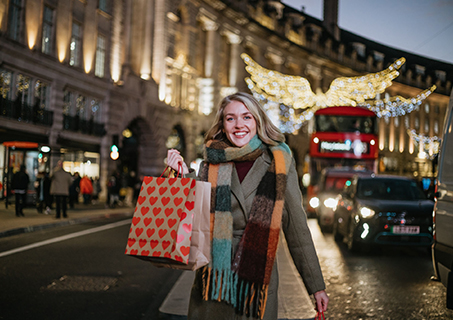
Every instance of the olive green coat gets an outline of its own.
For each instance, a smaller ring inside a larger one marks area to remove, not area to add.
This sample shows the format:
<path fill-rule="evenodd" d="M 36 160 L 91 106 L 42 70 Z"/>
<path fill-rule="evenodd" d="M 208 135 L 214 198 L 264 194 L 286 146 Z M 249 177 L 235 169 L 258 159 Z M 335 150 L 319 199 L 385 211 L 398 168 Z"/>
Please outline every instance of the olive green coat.
<path fill-rule="evenodd" d="M 307 222 L 307 218 L 302 205 L 302 199 L 295 165 L 293 160 L 288 176 L 285 198 L 285 205 L 282 218 L 282 226 L 288 246 L 295 264 L 303 280 L 309 294 L 325 289 L 324 281 Z M 255 162 L 241 184 L 234 166 L 231 187 L 232 198 L 231 211 L 233 218 L 233 257 L 247 223 L 253 200 L 260 182 L 271 163 L 271 156 L 265 151 Z M 188 320 L 195 320 L 203 319 L 210 320 L 228 320 L 248 318 L 235 315 L 233 307 L 225 302 L 209 301 L 203 301 L 201 297 L 201 286 L 200 279 L 197 274 L 191 294 Z M 278 316 L 278 278 L 277 263 L 275 262 L 273 267 L 264 319 L 269 320 L 276 320 Z"/>

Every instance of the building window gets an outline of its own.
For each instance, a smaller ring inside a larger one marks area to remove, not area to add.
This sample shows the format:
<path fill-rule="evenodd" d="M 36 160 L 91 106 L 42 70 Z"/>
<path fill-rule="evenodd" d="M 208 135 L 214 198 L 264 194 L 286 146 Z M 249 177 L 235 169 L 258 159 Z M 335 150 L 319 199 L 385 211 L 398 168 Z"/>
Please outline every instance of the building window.
<path fill-rule="evenodd" d="M 45 5 L 44 10 L 43 18 L 42 37 L 42 52 L 47 54 L 51 54 L 52 52 L 53 34 L 53 10 Z"/>
<path fill-rule="evenodd" d="M 419 75 L 424 76 L 425 74 L 426 68 L 424 66 L 416 65 L 415 66 L 415 71 L 417 75 Z"/>
<path fill-rule="evenodd" d="M 98 35 L 97 42 L 96 54 L 95 69 L 95 75 L 98 77 L 102 78 L 104 77 L 105 67 L 105 37 L 100 35 Z"/>
<path fill-rule="evenodd" d="M 11 81 L 12 73 L 8 71 L 0 69 L 0 94 L 4 99 L 8 99 L 10 97 L 11 85 Z"/>
<path fill-rule="evenodd" d="M 16 79 L 16 101 L 20 101 L 22 104 L 26 104 L 25 103 L 29 104 L 30 92 L 30 77 L 20 74 L 19 74 Z"/>
<path fill-rule="evenodd" d="M 404 120 L 405 126 L 405 128 L 409 128 L 409 117 L 410 116 L 406 115 Z"/>
<path fill-rule="evenodd" d="M 13 0 L 10 2 L 9 21 L 9 36 L 14 40 L 20 41 L 21 27 L 22 4 L 22 0 Z"/>
<path fill-rule="evenodd" d="M 446 78 L 446 73 L 445 71 L 437 70 L 435 72 L 436 78 L 442 82 L 445 82 Z"/>
<path fill-rule="evenodd" d="M 424 125 L 424 130 L 425 134 L 428 134 L 429 130 L 429 123 L 426 119 Z"/>
<path fill-rule="evenodd" d="M 72 31 L 70 47 L 70 59 L 69 64 L 72 66 L 80 66 L 80 58 L 81 36 L 81 29 L 80 25 L 74 22 L 72 25 Z"/>
<path fill-rule="evenodd" d="M 425 104 L 425 113 L 428 114 L 429 112 L 429 108 L 430 110 L 429 105 L 430 104 Z"/>
<path fill-rule="evenodd" d="M 73 93 L 70 91 L 66 91 L 68 90 L 64 91 L 64 97 L 63 110 L 63 114 L 67 116 L 70 116 L 72 112 L 72 105 Z"/>
<path fill-rule="evenodd" d="M 46 83 L 38 79 L 35 83 L 34 91 L 35 103 L 39 108 L 40 109 L 48 109 L 49 103 L 49 92 L 50 86 Z"/>
<path fill-rule="evenodd" d="M 400 118 L 396 117 L 394 119 L 394 126 L 397 127 L 399 126 L 399 119 Z"/>
<path fill-rule="evenodd" d="M 416 117 L 415 120 L 415 129 L 417 129 L 418 130 L 420 126 L 419 118 Z"/>
<path fill-rule="evenodd" d="M 365 56 L 366 50 L 366 46 L 364 44 L 355 42 L 357 43 L 353 43 L 352 45 L 356 52 L 359 57 L 364 58 Z"/>
<path fill-rule="evenodd" d="M 98 122 L 100 122 L 100 117 L 101 103 L 100 101 L 96 99 L 92 99 L 90 103 L 91 108 L 90 111 L 91 115 L 90 116 L 90 120 Z"/>
<path fill-rule="evenodd" d="M 434 133 L 437 134 L 439 133 L 439 124 L 438 120 L 435 120 L 434 125 Z"/>
<path fill-rule="evenodd" d="M 107 1 L 108 0 L 99 0 L 98 6 L 100 10 L 105 11 L 103 12 L 108 12 Z"/>
<path fill-rule="evenodd" d="M 78 93 L 76 100 L 76 117 L 78 117 L 80 119 L 86 119 L 86 99 L 83 95 L 79 94 Z"/>

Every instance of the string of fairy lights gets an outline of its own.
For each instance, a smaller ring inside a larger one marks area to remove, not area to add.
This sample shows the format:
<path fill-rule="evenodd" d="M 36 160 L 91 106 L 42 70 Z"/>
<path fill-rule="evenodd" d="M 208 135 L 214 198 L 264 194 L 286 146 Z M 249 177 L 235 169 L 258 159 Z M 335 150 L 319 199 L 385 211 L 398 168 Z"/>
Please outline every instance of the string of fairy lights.
<path fill-rule="evenodd" d="M 376 113 L 377 117 L 385 119 L 407 115 L 415 110 L 418 110 L 423 101 L 435 91 L 435 84 L 414 97 L 406 98 L 399 96 L 386 97 L 383 99 L 379 98 L 379 94 L 384 92 L 386 88 L 392 85 L 392 80 L 399 76 L 399 70 L 405 62 L 405 58 L 398 59 L 385 70 L 356 77 L 341 77 L 334 79 L 326 93 L 318 91 L 314 93 L 308 80 L 302 77 L 283 74 L 279 72 L 262 67 L 249 56 L 244 53 L 240 55 L 246 64 L 246 71 L 251 75 L 244 80 L 254 96 L 262 105 L 274 123 L 278 123 L 281 130 L 286 133 L 296 133 L 302 125 L 313 118 L 315 112 L 320 109 L 332 106 L 348 105 L 365 107 Z M 431 157 L 439 151 L 440 138 L 436 136 L 430 137 L 416 133 L 415 129 L 407 128 L 408 135 L 412 138 L 416 146 L 420 146 L 420 150 L 430 150 L 424 153 L 427 157 Z"/>

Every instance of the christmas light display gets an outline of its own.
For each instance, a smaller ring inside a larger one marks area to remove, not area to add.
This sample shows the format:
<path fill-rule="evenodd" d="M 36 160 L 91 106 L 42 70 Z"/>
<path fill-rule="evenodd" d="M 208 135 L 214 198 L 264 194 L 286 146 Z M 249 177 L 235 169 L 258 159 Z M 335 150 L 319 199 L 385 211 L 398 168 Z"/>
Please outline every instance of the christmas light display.
<path fill-rule="evenodd" d="M 392 84 L 392 80 L 399 75 L 398 69 L 405 63 L 405 58 L 401 58 L 396 61 L 386 69 L 380 72 L 354 77 L 340 77 L 333 80 L 328 91 L 325 93 L 320 92 L 314 93 L 311 89 L 309 81 L 305 78 L 298 76 L 285 75 L 276 71 L 266 69 L 259 65 L 247 54 L 243 53 L 241 57 L 247 65 L 246 70 L 252 76 L 246 79 L 247 84 L 253 83 L 255 89 L 259 89 L 261 95 L 268 100 L 297 109 L 346 105 L 354 106 L 367 100 L 375 98 L 376 94 L 384 92 L 386 88 Z"/>
<path fill-rule="evenodd" d="M 384 99 L 378 99 L 370 101 L 363 102 L 358 104 L 359 106 L 363 106 L 375 112 L 378 117 L 383 118 L 395 117 L 402 116 L 411 112 L 417 109 L 420 105 L 428 96 L 432 94 L 436 87 L 434 84 L 433 86 L 425 90 L 421 93 L 415 97 L 409 98 L 407 99 L 401 96 L 397 96 L 391 97 Z"/>
<path fill-rule="evenodd" d="M 408 135 L 412 138 L 416 146 L 420 146 L 420 150 L 423 150 L 422 154 L 427 158 L 428 158 L 432 159 L 439 151 L 440 144 L 441 140 L 440 138 L 436 136 L 430 137 L 423 135 L 415 133 L 417 132 L 413 129 L 408 129 L 407 131 Z M 428 153 L 424 152 L 428 150 Z"/>

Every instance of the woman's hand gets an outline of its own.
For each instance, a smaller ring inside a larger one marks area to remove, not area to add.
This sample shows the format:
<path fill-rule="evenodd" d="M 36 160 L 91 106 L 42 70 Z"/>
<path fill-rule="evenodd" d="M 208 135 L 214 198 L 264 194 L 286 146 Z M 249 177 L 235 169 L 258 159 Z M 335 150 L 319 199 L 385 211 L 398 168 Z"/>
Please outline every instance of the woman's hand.
<path fill-rule="evenodd" d="M 324 312 L 327 310 L 327 306 L 329 301 L 329 299 L 324 289 L 320 291 L 316 292 L 315 291 L 314 296 L 316 304 L 316 310 L 319 312 Z"/>
<path fill-rule="evenodd" d="M 189 173 L 188 167 L 187 166 L 184 162 L 182 156 L 181 156 L 179 151 L 175 149 L 169 149 L 167 153 L 167 165 L 171 168 L 177 172 L 180 170 L 178 164 L 182 165 L 182 173 L 185 174 Z"/>

